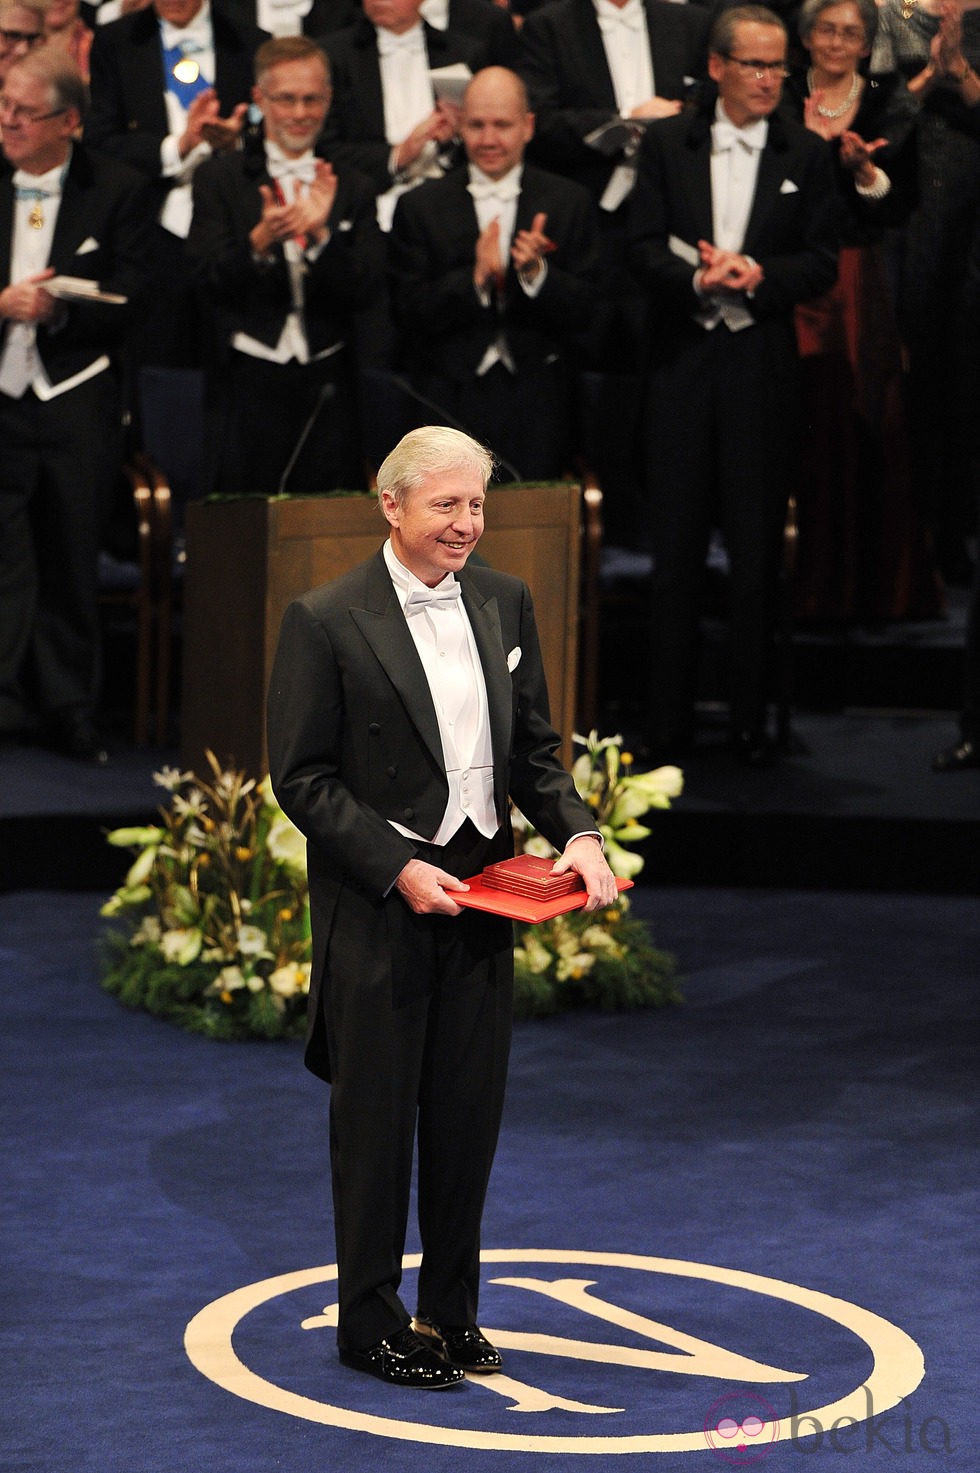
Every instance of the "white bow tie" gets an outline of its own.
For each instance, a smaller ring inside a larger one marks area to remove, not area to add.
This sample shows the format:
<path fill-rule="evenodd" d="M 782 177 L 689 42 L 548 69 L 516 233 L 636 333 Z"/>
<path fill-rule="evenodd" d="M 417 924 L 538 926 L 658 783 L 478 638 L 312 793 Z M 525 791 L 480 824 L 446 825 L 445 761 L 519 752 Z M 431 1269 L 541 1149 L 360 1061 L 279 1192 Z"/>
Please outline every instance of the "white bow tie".
<path fill-rule="evenodd" d="M 502 204 L 518 198 L 521 191 L 520 181 L 516 179 L 502 179 L 500 180 L 473 180 L 467 185 L 467 189 L 474 200 L 498 199 Z"/>
<path fill-rule="evenodd" d="M 712 148 L 715 153 L 728 152 L 739 146 L 749 152 L 761 151 L 765 146 L 767 135 L 766 119 L 758 120 L 745 128 L 738 128 L 733 124 L 720 118 L 712 125 Z"/>
<path fill-rule="evenodd" d="M 17 169 L 13 174 L 12 183 L 19 198 L 53 198 L 61 195 L 61 175 L 63 171 L 60 168 L 53 179 L 49 174 L 36 176 Z"/>
<path fill-rule="evenodd" d="M 166 51 L 178 46 L 185 54 L 190 55 L 208 50 L 212 47 L 213 41 L 210 22 L 198 15 L 189 27 L 181 30 L 165 21 L 160 21 L 162 44 Z"/>
<path fill-rule="evenodd" d="M 628 5 L 622 9 L 616 9 L 612 6 L 598 8 L 597 13 L 597 21 L 602 32 L 608 33 L 620 28 L 639 33 L 643 31 L 644 23 L 643 12 L 639 6 Z"/>
<path fill-rule="evenodd" d="M 406 617 L 428 608 L 452 606 L 460 598 L 461 586 L 456 580 L 441 583 L 434 588 L 415 588 L 409 593 L 404 610 Z"/>
<path fill-rule="evenodd" d="M 376 31 L 378 52 L 380 57 L 418 52 L 425 53 L 425 41 L 424 30 L 420 25 L 402 34 L 397 34 L 381 28 Z"/>
<path fill-rule="evenodd" d="M 276 158 L 271 155 L 267 157 L 267 166 L 270 177 L 280 181 L 290 177 L 311 186 L 316 177 L 316 158 L 311 154 L 297 159 Z"/>

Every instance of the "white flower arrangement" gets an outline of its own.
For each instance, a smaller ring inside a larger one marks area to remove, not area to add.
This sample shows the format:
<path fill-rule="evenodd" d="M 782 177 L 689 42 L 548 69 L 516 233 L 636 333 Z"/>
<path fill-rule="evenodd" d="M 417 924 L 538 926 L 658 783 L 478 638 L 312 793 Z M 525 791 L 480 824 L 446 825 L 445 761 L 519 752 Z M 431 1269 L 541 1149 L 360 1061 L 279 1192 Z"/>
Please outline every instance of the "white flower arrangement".
<path fill-rule="evenodd" d="M 114 923 L 106 938 L 105 987 L 123 1000 L 218 1038 L 292 1036 L 303 1029 L 310 974 L 310 938 L 304 838 L 277 805 L 268 780 L 258 785 L 242 773 L 223 770 L 210 752 L 211 781 L 168 767 L 154 777 L 170 798 L 158 825 L 118 829 L 108 835 L 109 844 L 136 851 L 124 882 L 102 908 L 102 915 Z"/>
<path fill-rule="evenodd" d="M 209 752 L 210 780 L 170 767 L 154 776 L 169 798 L 159 824 L 117 829 L 108 835 L 110 845 L 135 851 L 133 864 L 100 913 L 110 922 L 103 985 L 123 1001 L 217 1038 L 296 1036 L 304 1030 L 311 952 L 305 839 L 277 805 L 268 778 L 259 784 L 239 772 L 224 770 Z M 614 1008 L 657 1005 L 679 1000 L 674 959 L 653 947 L 645 923 L 631 918 L 623 895 L 617 904 L 598 914 L 573 913 L 537 926 L 517 926 L 515 942 L 515 1010 L 521 1017 L 586 1004 Z M 643 858 L 629 847 L 650 837 L 652 829 L 638 822 L 652 809 L 666 809 L 684 784 L 677 767 L 636 774 L 619 737 L 599 738 L 595 731 L 574 739 L 585 749 L 571 770 L 577 789 L 593 811 L 613 873 L 631 879 L 642 870 Z M 518 846 L 531 854 L 554 852 L 515 810 L 513 821 Z"/>

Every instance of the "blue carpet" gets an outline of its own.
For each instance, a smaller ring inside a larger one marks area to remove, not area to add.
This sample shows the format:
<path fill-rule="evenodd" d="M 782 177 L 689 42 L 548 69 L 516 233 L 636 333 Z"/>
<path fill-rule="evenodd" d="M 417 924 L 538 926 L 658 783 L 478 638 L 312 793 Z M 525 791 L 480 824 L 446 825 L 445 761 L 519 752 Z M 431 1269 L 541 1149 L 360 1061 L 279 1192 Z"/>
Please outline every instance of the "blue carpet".
<path fill-rule="evenodd" d="M 686 970 L 686 1005 L 661 1014 L 568 1016 L 517 1027 L 506 1120 L 486 1218 L 483 1323 L 502 1332 L 508 1374 L 525 1387 L 507 1396 L 474 1384 L 439 1396 L 397 1392 L 341 1369 L 333 1354 L 330 1214 L 326 1164 L 327 1091 L 302 1070 L 296 1045 L 213 1045 L 118 1005 L 98 990 L 92 944 L 99 896 L 24 892 L 0 897 L 4 1301 L 0 1345 L 4 1366 L 2 1466 L 11 1473 L 304 1473 L 389 1467 L 505 1473 L 534 1466 L 699 1472 L 749 1463 L 779 1473 L 798 1468 L 975 1471 L 977 1349 L 975 1003 L 980 914 L 971 898 L 641 888 L 637 903 Z M 918 1345 L 926 1374 L 891 1412 L 816 1436 L 805 1414 L 856 1391 L 873 1376 L 914 1379 Z M 209 1310 L 192 1353 L 217 1368 L 227 1339 L 260 1388 L 257 1401 L 224 1389 L 193 1367 L 183 1344 L 187 1324 L 226 1295 L 291 1274 L 241 1304 Z M 746 1449 L 705 1439 L 724 1410 L 737 1422 L 761 1404 L 796 1422 L 797 1438 Z M 263 1382 L 293 1411 L 260 1405 Z M 553 1398 L 549 1410 L 512 1410 L 533 1396 Z M 562 1338 L 573 1347 L 532 1343 L 534 1334 Z M 669 1442 L 695 1433 L 690 1451 Z M 775 1371 L 751 1383 L 759 1362 Z"/>

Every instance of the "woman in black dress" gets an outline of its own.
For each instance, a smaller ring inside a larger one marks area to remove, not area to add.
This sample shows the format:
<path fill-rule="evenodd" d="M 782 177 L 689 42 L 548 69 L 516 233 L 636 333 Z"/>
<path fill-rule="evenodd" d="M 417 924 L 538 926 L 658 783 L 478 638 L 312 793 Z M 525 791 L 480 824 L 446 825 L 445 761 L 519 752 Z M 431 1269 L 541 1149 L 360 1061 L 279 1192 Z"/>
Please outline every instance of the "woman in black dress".
<path fill-rule="evenodd" d="M 784 106 L 808 127 L 827 139 L 834 150 L 837 183 L 845 206 L 839 274 L 835 287 L 823 297 L 797 309 L 797 332 L 804 377 L 806 437 L 798 492 L 799 548 L 797 614 L 807 620 L 866 621 L 940 616 L 944 609 L 943 595 L 929 541 L 917 510 L 905 420 L 902 348 L 889 293 L 882 240 L 887 228 L 905 223 L 917 200 L 916 102 L 898 73 L 864 75 L 861 65 L 871 50 L 878 13 L 874 0 L 805 0 L 799 19 L 800 34 L 811 64 L 788 80 Z"/>

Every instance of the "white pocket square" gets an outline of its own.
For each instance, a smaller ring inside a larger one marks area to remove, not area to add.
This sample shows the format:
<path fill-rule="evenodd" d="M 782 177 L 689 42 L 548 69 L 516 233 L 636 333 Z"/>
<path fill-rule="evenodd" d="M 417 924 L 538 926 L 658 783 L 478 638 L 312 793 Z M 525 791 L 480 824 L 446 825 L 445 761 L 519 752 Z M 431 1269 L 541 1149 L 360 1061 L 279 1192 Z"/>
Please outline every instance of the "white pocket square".
<path fill-rule="evenodd" d="M 522 655 L 522 651 L 520 647 L 516 647 L 511 650 L 507 656 L 507 667 L 509 672 L 513 672 L 519 663 Z"/>
<path fill-rule="evenodd" d="M 99 249 L 99 242 L 93 237 L 89 237 L 77 248 L 76 255 L 86 254 Z"/>
<path fill-rule="evenodd" d="M 798 187 L 792 180 L 787 178 L 782 183 L 780 187 L 780 194 L 789 194 L 798 192 Z"/>

